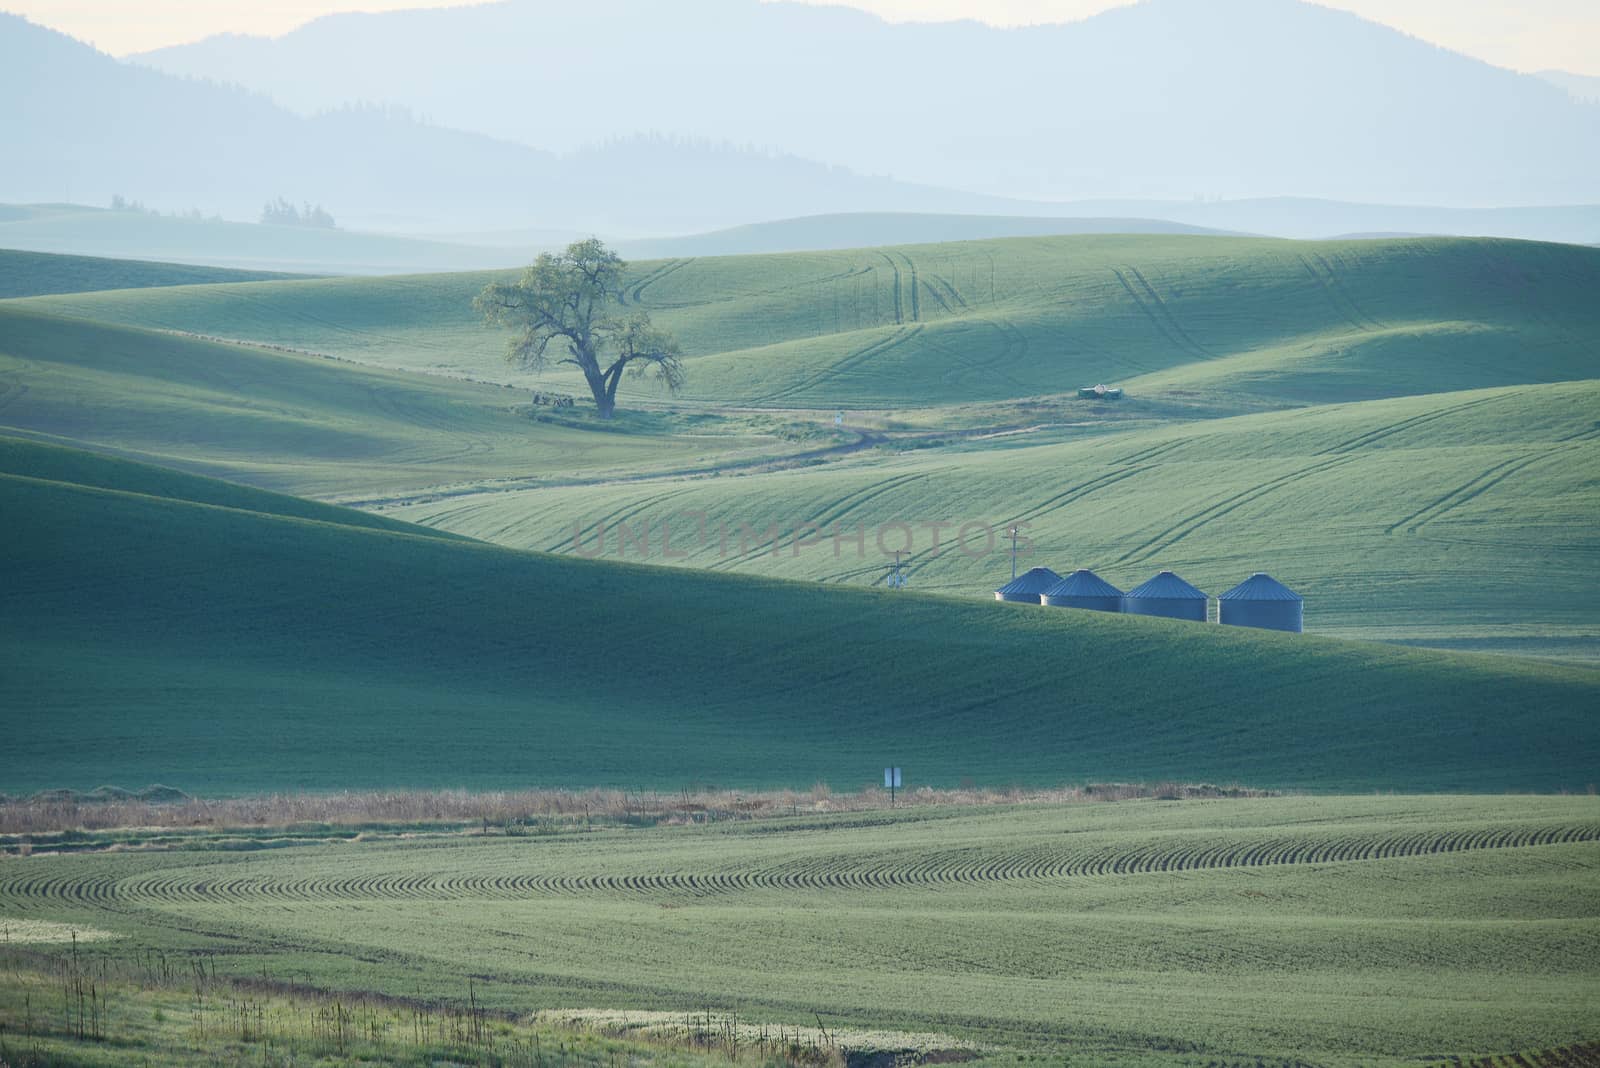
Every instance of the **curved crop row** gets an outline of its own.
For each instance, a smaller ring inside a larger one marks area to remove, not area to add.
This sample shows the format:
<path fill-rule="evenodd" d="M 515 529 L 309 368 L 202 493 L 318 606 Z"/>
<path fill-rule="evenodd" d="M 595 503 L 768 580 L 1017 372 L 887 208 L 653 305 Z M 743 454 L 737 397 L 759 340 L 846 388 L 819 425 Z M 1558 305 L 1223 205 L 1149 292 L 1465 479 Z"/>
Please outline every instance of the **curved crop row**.
<path fill-rule="evenodd" d="M 0 881 L 0 896 L 17 903 L 56 902 L 102 906 L 218 902 L 512 898 L 535 896 L 705 896 L 754 891 L 871 891 L 1287 865 L 1341 863 L 1470 851 L 1530 847 L 1600 840 L 1600 825 L 1508 826 L 1455 830 L 1270 837 L 1247 841 L 1181 839 L 1063 849 L 1042 846 L 1000 854 L 975 848 L 937 851 L 913 858 L 839 855 L 751 870 L 592 874 L 560 874 L 541 872 L 440 874 L 424 872 L 375 871 L 346 876 L 258 874 L 232 874 L 214 868 L 201 872 L 154 872 L 117 881 L 104 876 L 57 873 L 38 864 L 13 864 Z"/>
<path fill-rule="evenodd" d="M 1470 1059 L 1452 1058 L 1437 1063 L 1433 1068 L 1600 1068 L 1600 1042 L 1589 1042 L 1535 1051 Z"/>

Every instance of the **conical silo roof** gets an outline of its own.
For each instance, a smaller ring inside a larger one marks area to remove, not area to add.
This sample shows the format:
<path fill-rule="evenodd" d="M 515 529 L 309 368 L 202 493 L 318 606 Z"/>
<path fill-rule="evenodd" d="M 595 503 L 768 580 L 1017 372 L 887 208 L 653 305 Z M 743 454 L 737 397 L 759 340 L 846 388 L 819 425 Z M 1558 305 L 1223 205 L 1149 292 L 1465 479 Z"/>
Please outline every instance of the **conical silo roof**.
<path fill-rule="evenodd" d="M 1162 571 L 1150 580 L 1127 592 L 1126 597 L 1136 599 L 1187 600 L 1185 599 L 1207 600 L 1209 596 L 1170 571 Z"/>
<path fill-rule="evenodd" d="M 1247 579 L 1231 589 L 1219 595 L 1219 600 L 1258 601 L 1303 601 L 1302 597 L 1265 573 L 1255 573 Z"/>
<path fill-rule="evenodd" d="M 1049 597 L 1106 598 L 1120 598 L 1124 593 L 1087 569 L 1080 569 L 1072 573 L 1044 591 L 1043 595 Z"/>
<path fill-rule="evenodd" d="M 1002 597 L 1024 596 L 1036 598 L 1046 590 L 1061 581 L 1061 577 L 1049 568 L 1035 567 L 1020 575 L 995 591 L 996 595 Z"/>

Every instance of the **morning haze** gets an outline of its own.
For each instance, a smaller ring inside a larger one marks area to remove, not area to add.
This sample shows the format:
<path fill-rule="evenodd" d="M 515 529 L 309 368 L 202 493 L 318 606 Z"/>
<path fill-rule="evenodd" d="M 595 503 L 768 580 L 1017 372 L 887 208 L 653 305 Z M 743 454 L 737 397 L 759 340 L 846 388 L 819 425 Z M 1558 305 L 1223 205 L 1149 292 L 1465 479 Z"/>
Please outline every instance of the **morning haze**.
<path fill-rule="evenodd" d="M 1522 72 L 1555 71 L 1600 76 L 1600 18 L 1586 0 L 1544 0 L 1520 4 L 1441 2 L 1437 0 L 1331 0 L 1323 6 L 1345 10 L 1459 52 Z M 153 0 L 130 10 L 127 4 L 88 0 L 63 5 L 59 0 L 13 0 L 7 9 L 85 40 L 114 55 L 122 56 L 193 42 L 216 34 L 282 35 L 320 16 L 337 13 L 468 6 L 485 0 L 302 0 L 264 5 L 243 0 L 215 0 L 201 5 L 190 0 Z M 987 0 L 863 0 L 851 5 L 893 21 L 949 21 L 971 19 L 1002 27 L 1074 21 L 1126 4 L 1130 0 Z"/>
<path fill-rule="evenodd" d="M 1 15 L 0 341 L 0 1065 L 469 1065 L 475 1068 L 1017 1068 L 1021 1064 L 1177 1068 L 1594 1068 L 1600 1053 L 1600 107 L 1587 6 L 1247 0 L 1025 3 L 920 5 L 628 0 L 467 4 L 78 3 Z"/>

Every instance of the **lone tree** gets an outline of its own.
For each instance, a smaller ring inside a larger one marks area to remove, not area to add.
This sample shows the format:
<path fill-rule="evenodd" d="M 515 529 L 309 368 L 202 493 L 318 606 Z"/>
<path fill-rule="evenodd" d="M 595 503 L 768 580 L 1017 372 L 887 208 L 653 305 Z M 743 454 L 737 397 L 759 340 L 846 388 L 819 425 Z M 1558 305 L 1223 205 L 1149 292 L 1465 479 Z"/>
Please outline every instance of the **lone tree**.
<path fill-rule="evenodd" d="M 490 283 L 474 303 L 490 324 L 514 327 L 518 332 L 510 344 L 507 358 L 516 365 L 537 372 L 553 363 L 574 365 L 584 373 L 601 418 L 612 418 L 617 388 L 629 366 L 635 367 L 635 375 L 651 374 L 673 394 L 686 381 L 679 344 L 669 333 L 654 327 L 643 310 L 624 314 L 622 279 L 627 264 L 596 238 L 573 242 L 561 254 L 542 253 L 515 284 Z"/>

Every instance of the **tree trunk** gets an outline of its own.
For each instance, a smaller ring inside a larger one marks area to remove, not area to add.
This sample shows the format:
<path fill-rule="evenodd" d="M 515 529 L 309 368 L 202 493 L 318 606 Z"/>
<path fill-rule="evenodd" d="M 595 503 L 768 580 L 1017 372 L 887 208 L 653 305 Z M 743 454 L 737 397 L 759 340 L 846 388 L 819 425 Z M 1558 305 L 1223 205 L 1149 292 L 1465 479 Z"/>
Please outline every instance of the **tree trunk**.
<path fill-rule="evenodd" d="M 603 403 L 602 417 L 607 419 L 611 418 L 614 411 L 615 397 L 627 360 L 620 357 L 608 370 L 604 378 L 604 389 L 605 395 Z"/>
<path fill-rule="evenodd" d="M 614 413 L 614 398 L 608 386 L 605 375 L 601 373 L 597 366 L 592 370 L 588 367 L 583 367 L 585 377 L 594 399 L 599 417 L 607 420 L 611 419 Z"/>

